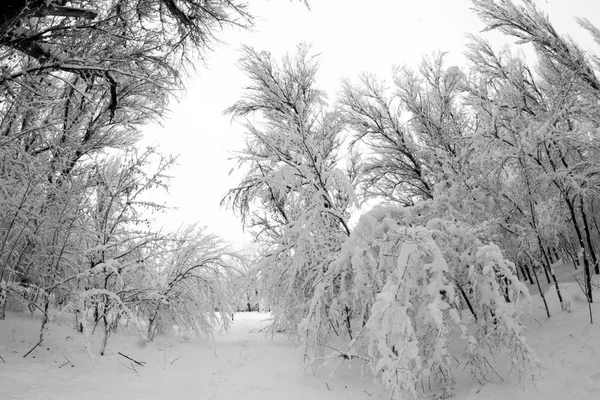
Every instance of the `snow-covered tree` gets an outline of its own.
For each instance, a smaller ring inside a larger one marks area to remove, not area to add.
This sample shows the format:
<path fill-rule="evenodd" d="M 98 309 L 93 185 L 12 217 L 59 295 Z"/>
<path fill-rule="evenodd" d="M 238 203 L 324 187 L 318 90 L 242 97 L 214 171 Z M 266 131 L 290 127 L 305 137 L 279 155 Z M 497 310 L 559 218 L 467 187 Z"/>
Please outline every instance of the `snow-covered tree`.
<path fill-rule="evenodd" d="M 484 185 L 493 195 L 508 232 L 519 235 L 522 231 L 513 227 L 518 225 L 536 236 L 535 250 L 530 248 L 531 242 L 522 248 L 524 252 L 540 254 L 538 263 L 550 272 L 554 251 L 566 237 L 568 242 L 576 243 L 582 255 L 589 299 L 591 295 L 590 270 L 595 269 L 599 273 L 597 237 L 599 233 L 595 227 L 598 192 L 597 168 L 599 152 L 597 133 L 599 120 L 597 110 L 599 85 L 597 75 L 598 65 L 594 58 L 588 56 L 575 42 L 558 34 L 545 14 L 532 2 L 517 4 L 511 1 L 474 1 L 475 10 L 489 27 L 516 38 L 522 43 L 532 43 L 537 59 L 537 70 L 530 68 L 523 59 L 505 50 L 498 53 L 483 39 L 473 37 L 469 56 L 473 78 L 468 88 L 470 100 L 478 120 L 475 151 L 479 154 L 495 154 L 496 165 L 488 164 L 495 181 L 488 179 Z M 597 30 L 589 21 L 580 20 L 581 25 L 597 38 Z"/>
<path fill-rule="evenodd" d="M 238 118 L 247 117 L 246 127 L 248 134 L 247 146 L 238 156 L 239 162 L 247 171 L 239 185 L 227 194 L 224 203 L 240 214 L 245 225 L 266 248 L 265 258 L 260 264 L 260 278 L 267 306 L 274 313 L 275 327 L 294 331 L 299 320 L 306 314 L 315 286 L 324 276 L 328 264 L 339 250 L 342 242 L 351 233 L 348 224 L 349 212 L 354 201 L 352 184 L 339 164 L 343 137 L 343 124 L 339 113 L 327 107 L 323 93 L 315 88 L 316 60 L 307 46 L 300 46 L 296 55 L 286 56 L 280 66 L 269 53 L 246 48 L 240 65 L 252 81 L 244 98 L 231 107 L 227 112 Z"/>
<path fill-rule="evenodd" d="M 261 301 L 259 289 L 259 277 L 260 275 L 259 264 L 264 256 L 258 247 L 256 248 L 249 248 L 240 252 L 237 258 L 233 259 L 233 269 L 229 283 L 229 287 L 230 295 L 236 311 L 260 311 L 261 307 Z"/>
<path fill-rule="evenodd" d="M 470 131 L 470 117 L 461 104 L 461 97 L 464 74 L 456 67 L 445 67 L 443 54 L 437 54 L 430 58 L 424 58 L 417 73 L 408 67 L 395 68 L 392 87 L 388 87 L 386 82 L 366 73 L 361 75 L 359 85 L 352 85 L 349 80 L 344 81 L 341 102 L 344 112 L 344 119 L 355 132 L 354 144 L 365 144 L 369 155 L 363 161 L 362 185 L 367 196 L 411 206 L 421 200 L 433 199 L 436 185 L 451 186 L 460 178 L 467 154 L 466 138 Z"/>

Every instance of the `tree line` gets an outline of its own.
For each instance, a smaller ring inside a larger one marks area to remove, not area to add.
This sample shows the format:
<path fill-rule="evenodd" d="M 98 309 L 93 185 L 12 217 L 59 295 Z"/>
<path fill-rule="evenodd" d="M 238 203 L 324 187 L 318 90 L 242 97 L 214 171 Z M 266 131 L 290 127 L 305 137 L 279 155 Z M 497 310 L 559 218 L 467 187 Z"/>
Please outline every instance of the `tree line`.
<path fill-rule="evenodd" d="M 599 56 L 556 31 L 546 14 L 532 1 L 472 0 L 472 7 L 490 31 L 498 31 L 532 50 L 536 60 L 528 63 L 518 49 L 507 47 L 497 50 L 481 36 L 469 36 L 464 66 L 446 66 L 443 52 L 424 58 L 418 68 L 396 67 L 390 81 L 365 72 L 357 81 L 343 80 L 338 101 L 329 104 L 315 85 L 319 61 L 305 44 L 279 62 L 269 53 L 246 47 L 239 65 L 251 81 L 243 97 L 226 112 L 243 121 L 249 138 L 237 161 L 247 170 L 241 182 L 226 195 L 222 203 L 238 213 L 264 253 L 255 271 L 262 297 L 273 314 L 272 330 L 289 332 L 303 343 L 306 360 L 316 365 L 361 360 L 388 388 L 394 398 L 417 398 L 420 392 L 447 398 L 452 392 L 457 364 L 451 349 L 452 340 L 461 342 L 471 376 L 482 385 L 498 373 L 492 367 L 494 355 L 509 354 L 513 369 L 522 377 L 533 373 L 539 362 L 523 337 L 522 303 L 529 301 L 528 280 L 545 296 L 538 275 L 555 286 L 562 307 L 566 307 L 554 269 L 561 261 L 584 273 L 579 283 L 590 304 L 593 300 L 593 275 L 598 274 L 599 165 Z M 577 22 L 600 44 L 600 30 L 584 18 Z M 365 212 L 364 203 L 380 204 Z M 362 213 L 357 223 L 350 223 L 354 214 Z"/>

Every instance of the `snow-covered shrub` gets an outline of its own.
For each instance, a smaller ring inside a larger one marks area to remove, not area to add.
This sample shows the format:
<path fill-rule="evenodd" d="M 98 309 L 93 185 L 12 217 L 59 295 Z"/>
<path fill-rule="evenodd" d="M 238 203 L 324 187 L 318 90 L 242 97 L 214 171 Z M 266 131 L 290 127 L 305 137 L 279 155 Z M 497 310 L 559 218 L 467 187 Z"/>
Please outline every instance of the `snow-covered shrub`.
<path fill-rule="evenodd" d="M 325 279 L 317 286 L 309 314 L 299 327 L 300 334 L 306 338 L 307 349 L 314 351 L 313 355 L 325 359 L 341 355 L 343 359 L 360 358 L 367 361 L 373 372 L 387 387 L 394 398 L 416 398 L 419 390 L 445 398 L 452 394 L 454 379 L 454 365 L 450 347 L 453 340 L 460 340 L 467 355 L 467 363 L 474 377 L 481 382 L 486 381 L 490 355 L 503 350 L 510 353 L 513 366 L 521 373 L 538 362 L 523 338 L 521 296 L 528 298 L 527 288 L 514 275 L 514 265 L 503 258 L 499 248 L 492 244 L 484 244 L 473 234 L 474 229 L 457 222 L 433 219 L 426 223 L 409 209 L 390 206 L 378 206 L 362 216 L 358 224 L 344 245 L 338 259 L 331 264 Z M 330 356 L 323 356 L 326 341 L 336 336 L 345 338 L 346 349 Z"/>
<path fill-rule="evenodd" d="M 147 271 L 146 279 L 153 289 L 141 294 L 137 314 L 148 322 L 147 333 L 150 341 L 157 332 L 168 332 L 174 330 L 180 333 L 205 337 L 211 337 L 215 327 L 222 326 L 223 330 L 229 327 L 229 317 L 234 310 L 226 285 L 228 270 L 231 268 L 227 260 L 233 255 L 227 243 L 217 235 L 209 234 L 202 228 L 193 225 L 181 229 L 164 243 L 165 248 L 161 258 L 155 262 L 155 269 Z"/>
<path fill-rule="evenodd" d="M 234 256 L 225 241 L 218 236 L 207 233 L 204 228 L 194 225 L 183 228 L 174 234 L 148 236 L 142 241 L 130 240 L 128 248 L 121 250 L 124 256 L 107 260 L 70 278 L 60 286 L 78 282 L 71 287 L 69 301 L 64 308 L 75 315 L 75 330 L 89 337 L 102 328 L 104 334 L 100 350 L 101 355 L 105 352 L 109 338 L 123 322 L 133 326 L 144 340 L 152 340 L 157 333 L 172 333 L 210 337 L 216 328 L 227 329 L 232 309 L 226 284 L 230 267 L 229 260 Z"/>

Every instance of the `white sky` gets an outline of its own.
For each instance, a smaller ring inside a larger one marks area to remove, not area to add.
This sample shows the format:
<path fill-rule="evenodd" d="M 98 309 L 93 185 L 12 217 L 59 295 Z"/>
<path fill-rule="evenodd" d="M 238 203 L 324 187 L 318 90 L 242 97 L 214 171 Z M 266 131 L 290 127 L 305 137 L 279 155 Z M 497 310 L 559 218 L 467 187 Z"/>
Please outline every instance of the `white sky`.
<path fill-rule="evenodd" d="M 423 54 L 429 55 L 438 50 L 448 52 L 447 65 L 461 62 L 466 32 L 477 33 L 483 26 L 470 9 L 470 0 L 311 0 L 311 11 L 299 1 L 277 0 L 250 0 L 251 12 L 258 18 L 253 31 L 229 30 L 220 36 L 225 43 L 215 45 L 213 53 L 208 55 L 206 65 L 199 65 L 196 76 L 189 78 L 186 96 L 178 103 L 172 103 L 170 117 L 161 125 L 150 125 L 144 128 L 144 145 L 152 143 L 163 153 L 179 155 L 178 164 L 171 172 L 173 176 L 169 195 L 153 194 L 155 200 L 179 209 L 158 217 L 157 223 L 172 231 L 183 224 L 197 222 L 238 245 L 248 243 L 251 237 L 242 233 L 240 221 L 228 210 L 220 209 L 219 203 L 224 194 L 239 181 L 240 173 L 228 175 L 235 163 L 230 159 L 234 151 L 242 149 L 244 129 L 221 112 L 241 97 L 246 77 L 236 66 L 240 45 L 247 44 L 261 50 L 269 50 L 277 59 L 287 52 L 293 52 L 299 42 L 312 43 L 314 52 L 321 53 L 318 86 L 334 97 L 342 77 L 355 79 L 361 71 L 371 71 L 387 79 L 393 65 L 418 65 Z M 600 25 L 600 4 L 594 0 L 539 0 L 540 7 L 547 12 L 560 33 L 569 32 L 576 38 L 587 38 L 586 34 L 573 23 L 573 16 L 583 16 Z M 587 47 L 597 52 L 596 47 Z"/>

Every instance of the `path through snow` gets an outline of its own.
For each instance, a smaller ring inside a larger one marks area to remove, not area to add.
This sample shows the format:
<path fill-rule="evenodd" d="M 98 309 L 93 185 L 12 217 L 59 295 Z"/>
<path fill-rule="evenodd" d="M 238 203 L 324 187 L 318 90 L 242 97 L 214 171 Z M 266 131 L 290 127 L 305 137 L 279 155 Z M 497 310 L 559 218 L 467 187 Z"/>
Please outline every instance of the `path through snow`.
<path fill-rule="evenodd" d="M 282 335 L 277 335 L 272 339 L 257 331 L 266 326 L 268 315 L 256 313 L 237 314 L 229 334 L 216 336 L 215 341 L 194 339 L 186 340 L 179 338 L 157 338 L 155 343 L 144 343 L 132 336 L 116 334 L 109 343 L 110 350 L 106 356 L 94 358 L 95 368 L 85 350 L 83 337 L 75 333 L 66 321 L 55 321 L 50 330 L 47 340 L 26 359 L 22 357 L 37 341 L 38 319 L 21 314 L 10 313 L 7 321 L 0 322 L 0 354 L 6 362 L 0 362 L 0 399 L 78 399 L 138 399 L 251 400 L 354 400 L 362 399 L 379 400 L 388 397 L 370 381 L 361 381 L 359 368 L 350 369 L 342 368 L 334 378 L 325 370 L 313 376 L 312 370 L 303 369 L 297 348 Z M 119 355 L 118 351 L 146 364 L 143 368 Z M 76 366 L 58 367 L 68 359 Z M 98 335 L 94 348 L 101 343 Z"/>

